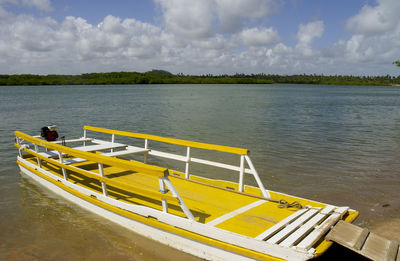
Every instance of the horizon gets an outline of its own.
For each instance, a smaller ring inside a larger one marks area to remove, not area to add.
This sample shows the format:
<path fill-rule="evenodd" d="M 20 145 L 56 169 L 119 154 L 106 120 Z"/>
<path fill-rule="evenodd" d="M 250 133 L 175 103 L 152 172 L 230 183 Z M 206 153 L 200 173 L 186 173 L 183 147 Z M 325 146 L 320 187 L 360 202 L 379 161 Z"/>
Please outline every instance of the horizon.
<path fill-rule="evenodd" d="M 58 1 L 44 0 L 0 0 L 0 74 L 73 75 L 108 72 L 146 72 L 158 67 L 171 73 L 197 76 L 204 75 L 265 74 L 290 75 L 310 75 L 393 76 L 398 77 L 400 69 L 391 63 L 400 59 L 400 16 L 396 13 L 400 8 L 400 0 L 376 0 L 336 1 L 332 2 L 292 0 L 199 0 L 188 3 L 183 0 L 140 0 L 136 1 L 120 0 L 112 1 L 98 0 L 94 6 L 92 1 L 62 0 Z"/>

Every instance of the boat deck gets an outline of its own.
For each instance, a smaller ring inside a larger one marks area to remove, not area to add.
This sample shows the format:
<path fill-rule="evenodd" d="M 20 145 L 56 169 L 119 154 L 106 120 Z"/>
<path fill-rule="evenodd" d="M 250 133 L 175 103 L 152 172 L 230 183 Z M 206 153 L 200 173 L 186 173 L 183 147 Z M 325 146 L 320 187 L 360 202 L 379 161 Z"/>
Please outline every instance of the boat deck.
<path fill-rule="evenodd" d="M 279 203 L 269 201 L 261 198 L 261 193 L 253 187 L 246 187 L 248 193 L 240 193 L 213 185 L 213 180 L 197 177 L 191 177 L 197 181 L 189 181 L 182 178 L 183 173 L 174 172 L 169 177 L 171 181 L 190 210 L 197 221 L 229 231 L 254 238 L 284 219 L 296 212 L 299 208 L 278 208 Z M 130 171 L 108 166 L 104 166 L 104 173 L 105 177 L 128 184 L 132 184 L 145 189 L 157 191 L 159 189 L 158 178 L 144 173 Z M 161 201 L 145 197 L 132 191 L 128 191 L 123 189 L 108 186 L 108 196 L 127 203 L 140 205 L 162 210 L 162 206 Z M 98 193 L 102 193 L 102 187 L 100 182 L 77 173 L 68 173 L 68 179 L 74 183 L 94 191 Z M 288 202 L 297 201 L 304 206 L 308 205 L 314 207 L 324 208 L 327 205 L 320 203 L 301 199 L 277 193 L 272 193 L 272 197 L 279 200 L 283 199 Z M 97 163 L 86 161 L 70 165 L 96 173 L 99 172 Z M 61 168 L 50 163 L 42 162 L 42 168 L 63 178 Z M 185 218 L 185 215 L 177 203 L 168 204 L 168 212 Z M 37 159 L 32 158 L 28 160 L 35 164 Z M 227 187 L 233 186 L 229 182 L 225 182 Z M 225 181 L 217 181 L 218 185 Z"/>

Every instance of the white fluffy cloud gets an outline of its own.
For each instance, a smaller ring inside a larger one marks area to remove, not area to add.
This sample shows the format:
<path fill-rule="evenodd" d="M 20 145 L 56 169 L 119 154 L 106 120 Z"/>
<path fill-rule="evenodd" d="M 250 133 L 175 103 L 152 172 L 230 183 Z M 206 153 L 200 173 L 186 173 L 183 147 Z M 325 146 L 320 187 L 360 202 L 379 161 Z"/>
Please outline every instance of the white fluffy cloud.
<path fill-rule="evenodd" d="M 274 29 L 270 27 L 271 28 L 247 28 L 242 31 L 238 34 L 238 36 L 242 43 L 247 46 L 261 46 L 279 43 L 280 39 L 278 32 Z"/>
<path fill-rule="evenodd" d="M 352 32 L 358 34 L 378 34 L 387 32 L 397 27 L 400 21 L 400 1 L 396 0 L 377 0 L 378 5 L 376 6 L 365 5 L 358 14 L 349 19 L 346 24 L 347 28 Z"/>
<path fill-rule="evenodd" d="M 279 8 L 281 2 L 269 0 L 195 0 L 191 1 L 181 0 L 154 0 L 162 7 L 163 19 L 166 29 L 184 37 L 189 37 L 193 39 L 211 37 L 217 31 L 228 33 L 238 32 L 249 23 L 259 19 L 264 20 Z"/>
<path fill-rule="evenodd" d="M 369 27 L 361 22 L 398 6 L 397 1 L 380 0 L 376 6 L 365 5 L 358 13 L 348 19 L 346 26 L 353 35 L 322 48 L 314 42 L 318 39 L 324 37 L 326 28 L 323 19 L 294 26 L 296 43 L 290 44 L 275 27 L 269 26 L 266 19 L 279 8 L 276 1 L 262 0 L 202 0 L 194 1 L 172 0 L 155 0 L 161 8 L 161 25 L 156 25 L 139 21 L 135 19 L 122 19 L 108 14 L 99 24 L 88 23 L 84 18 L 69 16 L 60 21 L 45 16 L 41 18 L 31 15 L 15 15 L 1 7 L 2 3 L 22 5 L 26 0 L 0 0 L 0 73 L 38 73 L 42 74 L 55 73 L 75 73 L 117 71 L 146 71 L 156 67 L 176 73 L 201 74 L 211 73 L 216 74 L 241 72 L 246 73 L 268 73 L 291 74 L 299 73 L 350 74 L 378 74 L 387 72 L 393 60 L 400 58 L 400 21 L 390 15 L 386 16 L 391 21 Z M 46 10 L 46 6 L 51 8 L 50 1 L 33 1 L 35 9 Z M 378 73 L 375 68 L 382 68 Z"/>
<path fill-rule="evenodd" d="M 323 21 L 316 21 L 303 25 L 305 24 L 300 24 L 299 27 L 298 34 L 297 32 L 298 43 L 296 47 L 303 55 L 308 56 L 312 55 L 313 53 L 312 47 L 311 45 L 314 38 L 318 38 L 321 37 L 324 31 L 324 25 Z"/>

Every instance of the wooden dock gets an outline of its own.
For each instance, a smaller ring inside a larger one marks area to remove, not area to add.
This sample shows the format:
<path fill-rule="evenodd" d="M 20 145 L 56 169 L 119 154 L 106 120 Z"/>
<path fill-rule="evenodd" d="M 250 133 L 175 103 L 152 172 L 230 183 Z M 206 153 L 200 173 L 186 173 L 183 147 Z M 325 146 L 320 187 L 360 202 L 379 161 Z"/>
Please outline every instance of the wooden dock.
<path fill-rule="evenodd" d="M 351 250 L 372 260 L 381 261 L 400 261 L 400 248 L 398 242 L 384 238 L 375 234 L 370 232 L 367 228 L 362 228 L 352 224 L 343 221 L 339 221 L 331 230 L 326 237 L 327 240 L 333 241 Z"/>

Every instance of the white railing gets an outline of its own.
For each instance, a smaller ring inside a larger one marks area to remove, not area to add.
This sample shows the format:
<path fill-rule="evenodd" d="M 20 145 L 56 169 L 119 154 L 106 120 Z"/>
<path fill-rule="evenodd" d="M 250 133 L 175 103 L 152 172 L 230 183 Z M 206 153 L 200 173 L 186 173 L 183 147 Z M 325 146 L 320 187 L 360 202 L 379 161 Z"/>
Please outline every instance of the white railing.
<path fill-rule="evenodd" d="M 106 133 L 111 134 L 111 141 L 115 142 L 115 135 L 143 139 L 144 141 L 143 149 L 148 150 L 148 153 L 144 153 L 144 163 L 146 163 L 148 155 L 179 161 L 185 163 L 185 170 L 184 174 L 186 179 L 190 179 L 190 167 L 191 163 L 197 163 L 210 166 L 234 171 L 238 173 L 238 192 L 244 192 L 245 180 L 245 174 L 249 174 L 253 176 L 264 198 L 270 199 L 270 194 L 265 188 L 248 154 L 249 150 L 230 147 L 210 144 L 194 142 L 182 140 L 167 138 L 151 135 L 119 131 L 94 127 L 86 126 L 84 128 L 84 138 L 87 138 L 87 130 L 102 133 Z M 239 155 L 239 166 L 193 157 L 191 152 L 191 148 L 196 148 L 208 150 L 222 151 L 223 152 L 237 154 Z M 165 143 L 173 144 L 186 147 L 186 155 L 181 155 L 169 152 L 165 152 L 151 148 L 149 140 L 152 140 Z"/>

